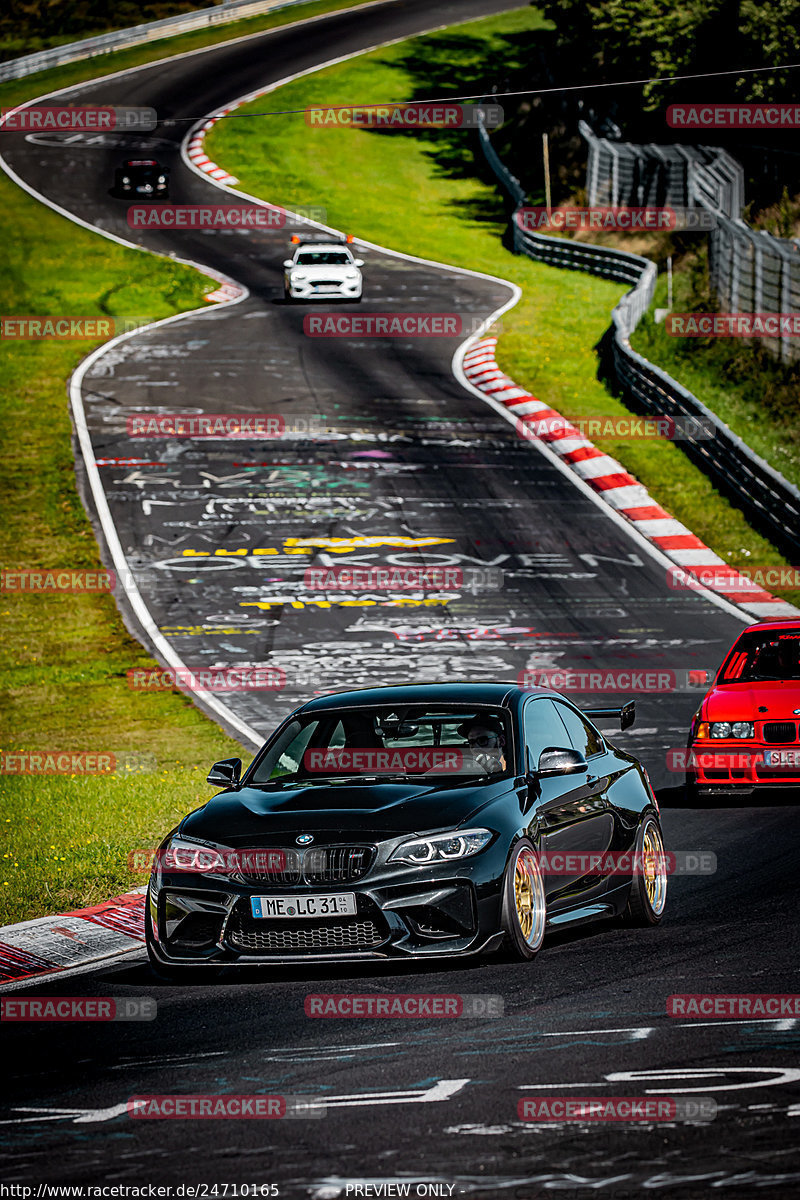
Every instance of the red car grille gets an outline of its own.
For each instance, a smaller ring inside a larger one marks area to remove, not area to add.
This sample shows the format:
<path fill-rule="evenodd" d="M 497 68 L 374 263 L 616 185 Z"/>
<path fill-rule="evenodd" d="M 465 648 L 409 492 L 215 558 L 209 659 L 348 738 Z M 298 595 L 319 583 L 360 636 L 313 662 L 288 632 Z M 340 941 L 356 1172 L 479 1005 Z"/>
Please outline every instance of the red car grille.
<path fill-rule="evenodd" d="M 797 725 L 793 722 L 770 722 L 763 725 L 763 739 L 766 744 L 782 744 L 793 743 L 797 741 Z"/>

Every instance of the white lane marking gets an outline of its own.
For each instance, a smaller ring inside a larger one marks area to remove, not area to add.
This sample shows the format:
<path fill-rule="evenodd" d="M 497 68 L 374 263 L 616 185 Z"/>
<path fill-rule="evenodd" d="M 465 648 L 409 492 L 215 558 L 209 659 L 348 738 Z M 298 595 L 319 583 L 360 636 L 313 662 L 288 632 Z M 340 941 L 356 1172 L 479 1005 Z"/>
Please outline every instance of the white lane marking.
<path fill-rule="evenodd" d="M 537 1091 L 587 1087 L 596 1088 L 605 1086 L 609 1083 L 633 1083 L 658 1081 L 668 1086 L 645 1088 L 645 1093 L 685 1093 L 739 1090 L 782 1085 L 800 1080 L 800 1068 L 767 1066 L 763 1067 L 675 1068 L 615 1072 L 605 1075 L 601 1081 L 590 1082 L 552 1083 L 547 1084 L 536 1082 L 517 1086 L 517 1090 Z M 766 1073 L 772 1077 L 764 1079 L 753 1079 L 739 1083 L 718 1082 L 709 1086 L 697 1087 L 676 1086 L 676 1082 L 687 1080 L 720 1079 L 727 1075 L 757 1075 Z"/>
<path fill-rule="evenodd" d="M 690 1021 L 678 1024 L 678 1028 L 709 1027 L 731 1025 L 768 1024 L 774 1025 L 776 1031 L 787 1031 L 793 1029 L 797 1023 L 797 1018 L 784 1018 L 752 1017 L 745 1018 L 700 1022 Z"/>
<path fill-rule="evenodd" d="M 642 1040 L 647 1038 L 651 1033 L 655 1032 L 655 1027 L 631 1027 L 627 1028 L 601 1029 L 580 1030 L 576 1031 L 572 1030 L 557 1032 L 539 1033 L 538 1036 L 547 1037 L 557 1037 L 580 1036 L 619 1033 L 632 1033 L 634 1036 L 634 1040 Z"/>
<path fill-rule="evenodd" d="M 440 1080 L 429 1089 L 413 1089 L 391 1092 L 360 1093 L 338 1096 L 320 1097 L 318 1102 L 311 1100 L 307 1102 L 309 1106 L 341 1107 L 366 1106 L 377 1104 L 392 1104 L 438 1102 L 448 1100 L 463 1089 L 470 1082 L 470 1079 Z"/>
<path fill-rule="evenodd" d="M 393 1104 L 423 1103 L 447 1101 L 459 1092 L 469 1083 L 469 1079 L 441 1080 L 429 1088 L 381 1092 L 346 1094 L 335 1096 L 320 1096 L 318 1100 L 308 1100 L 305 1107 L 354 1107 Z M 18 1124 L 42 1121 L 71 1119 L 74 1124 L 106 1122 L 127 1113 L 127 1101 L 107 1108 L 85 1109 L 74 1109 L 19 1107 L 10 1111 L 35 1114 L 31 1116 L 1 1120 L 0 1124 Z"/>
<path fill-rule="evenodd" d="M 649 1080 L 669 1083 L 668 1087 L 645 1088 L 646 1093 L 655 1093 L 667 1091 L 680 1093 L 740 1090 L 761 1087 L 775 1086 L 800 1081 L 800 1068 L 767 1066 L 763 1067 L 726 1067 L 716 1068 L 674 1068 L 655 1070 L 613 1072 L 605 1077 L 610 1082 L 644 1082 Z M 674 1086 L 673 1081 L 687 1080 L 719 1079 L 728 1075 L 751 1076 L 767 1073 L 771 1077 L 764 1079 L 751 1078 L 740 1083 L 723 1082 L 703 1087 L 690 1087 Z"/>

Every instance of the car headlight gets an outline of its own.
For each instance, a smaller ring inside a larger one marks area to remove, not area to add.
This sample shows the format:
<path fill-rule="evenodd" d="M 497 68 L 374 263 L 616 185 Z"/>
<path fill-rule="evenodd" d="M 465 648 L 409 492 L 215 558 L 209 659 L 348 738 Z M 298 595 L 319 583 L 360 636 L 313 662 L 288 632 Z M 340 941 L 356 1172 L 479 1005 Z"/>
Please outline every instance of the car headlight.
<path fill-rule="evenodd" d="M 290 277 L 292 281 L 302 281 L 306 279 L 306 273 L 301 271 L 294 271 L 290 273 Z"/>
<path fill-rule="evenodd" d="M 130 185 L 130 178 L 126 176 L 124 178 L 123 176 L 121 181 L 123 185 Z"/>
<path fill-rule="evenodd" d="M 403 843 L 392 852 L 388 861 L 400 861 L 415 865 L 422 865 L 428 863 L 459 860 L 475 854 L 482 850 L 492 838 L 492 833 L 484 828 L 468 830 L 411 839 Z"/>
<path fill-rule="evenodd" d="M 164 175 L 160 175 L 157 179 L 158 184 L 165 184 L 166 182 L 166 178 Z"/>
<path fill-rule="evenodd" d="M 223 848 L 210 847 L 175 835 L 157 858 L 163 872 L 206 874 L 214 876 L 228 876 L 230 868 L 226 855 L 231 853 Z"/>
<path fill-rule="evenodd" d="M 351 280 L 358 280 L 358 272 L 355 270 L 348 270 L 344 272 L 344 278 Z"/>
<path fill-rule="evenodd" d="M 698 725 L 696 737 L 702 739 L 706 738 L 717 739 L 746 739 L 755 737 L 754 723 L 743 721 L 730 722 L 726 721 L 716 721 L 711 723 L 703 722 Z"/>

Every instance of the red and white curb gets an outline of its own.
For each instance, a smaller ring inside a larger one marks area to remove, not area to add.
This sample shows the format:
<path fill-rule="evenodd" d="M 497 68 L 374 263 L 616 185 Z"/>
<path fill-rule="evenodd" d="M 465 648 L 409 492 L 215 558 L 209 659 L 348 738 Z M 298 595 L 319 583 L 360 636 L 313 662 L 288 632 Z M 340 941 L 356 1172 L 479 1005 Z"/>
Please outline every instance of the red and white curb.
<path fill-rule="evenodd" d="M 205 294 L 203 298 L 205 302 L 221 303 L 244 298 L 247 294 L 246 288 L 236 283 L 228 277 L 204 265 L 203 273 L 218 281 L 220 286 L 213 291 Z"/>
<path fill-rule="evenodd" d="M 74 973 L 76 968 L 99 963 L 142 948 L 144 942 L 145 888 L 118 896 L 95 906 L 59 915 L 47 916 L 0 928 L 0 991 L 12 989 L 24 982 L 43 981 L 64 973 Z"/>
<path fill-rule="evenodd" d="M 494 401 L 501 403 L 518 422 L 521 436 L 543 442 L 611 507 L 679 568 L 687 573 L 701 571 L 704 586 L 758 619 L 799 617 L 800 609 L 753 585 L 752 581 L 729 566 L 688 529 L 654 501 L 645 488 L 615 460 L 598 449 L 554 409 L 520 387 L 498 367 L 495 356 L 497 337 L 486 337 L 474 344 L 463 357 L 463 371 L 469 383 Z M 541 428 L 551 421 L 555 429 Z M 530 434 L 524 428 L 531 425 Z"/>
<path fill-rule="evenodd" d="M 228 115 L 237 105 L 233 105 L 228 108 L 220 110 L 219 114 L 207 120 L 193 132 L 187 144 L 186 151 L 188 157 L 196 168 L 221 183 L 231 186 L 235 185 L 240 181 L 207 157 L 204 146 L 205 136 L 221 117 Z"/>

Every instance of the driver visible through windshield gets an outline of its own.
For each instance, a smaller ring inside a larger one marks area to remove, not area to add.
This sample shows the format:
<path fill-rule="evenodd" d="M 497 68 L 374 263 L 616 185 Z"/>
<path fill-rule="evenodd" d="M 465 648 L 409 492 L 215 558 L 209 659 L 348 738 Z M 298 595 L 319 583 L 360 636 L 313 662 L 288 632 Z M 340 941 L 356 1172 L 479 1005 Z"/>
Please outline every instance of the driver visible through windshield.
<path fill-rule="evenodd" d="M 503 710 L 488 708 L 414 707 L 391 708 L 349 708 L 304 715 L 292 721 L 279 735 L 258 764 L 249 782 L 254 785 L 298 785 L 341 780 L 465 778 L 499 777 L 511 770 L 511 760 L 508 716 Z"/>
<path fill-rule="evenodd" d="M 800 635 L 795 631 L 774 629 L 743 636 L 736 645 L 720 677 L 721 683 L 747 683 L 790 680 L 795 681 L 800 680 Z"/>

